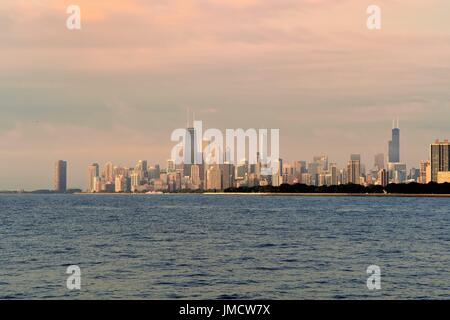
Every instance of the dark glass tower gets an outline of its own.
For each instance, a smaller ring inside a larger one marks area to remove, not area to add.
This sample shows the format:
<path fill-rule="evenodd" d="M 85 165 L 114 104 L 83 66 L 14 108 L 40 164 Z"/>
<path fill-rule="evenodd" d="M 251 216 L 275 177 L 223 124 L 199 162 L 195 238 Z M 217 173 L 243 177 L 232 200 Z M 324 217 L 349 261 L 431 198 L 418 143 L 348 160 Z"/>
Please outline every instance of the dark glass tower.
<path fill-rule="evenodd" d="M 185 151 L 184 158 L 184 176 L 190 176 L 191 174 L 191 166 L 196 163 L 195 162 L 195 158 L 197 150 L 196 139 L 196 135 L 195 128 L 191 127 L 189 127 L 188 129 L 187 127 L 186 143 L 184 153 Z"/>
<path fill-rule="evenodd" d="M 60 160 L 55 163 L 54 181 L 55 187 L 55 191 L 61 193 L 66 192 L 67 188 L 67 162 L 65 161 Z"/>
<path fill-rule="evenodd" d="M 450 171 L 450 145 L 448 140 L 441 142 L 438 140 L 433 144 L 431 146 L 431 181 L 438 182 L 438 178 L 439 172 L 446 172 Z"/>
<path fill-rule="evenodd" d="M 392 130 L 392 139 L 389 143 L 389 152 L 388 161 L 391 163 L 399 163 L 400 161 L 400 130 L 398 127 L 398 122 L 396 128 L 395 126 Z"/>

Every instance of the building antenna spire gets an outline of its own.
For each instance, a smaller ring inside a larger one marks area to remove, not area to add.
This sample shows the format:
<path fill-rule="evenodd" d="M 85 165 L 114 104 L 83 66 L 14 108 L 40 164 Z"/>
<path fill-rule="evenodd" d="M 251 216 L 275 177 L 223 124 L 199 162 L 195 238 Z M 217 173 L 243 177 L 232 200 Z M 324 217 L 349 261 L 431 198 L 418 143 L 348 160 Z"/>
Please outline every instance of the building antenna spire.
<path fill-rule="evenodd" d="M 188 129 L 190 124 L 189 119 L 189 107 L 186 108 L 186 112 L 187 118 L 186 126 Z"/>
<path fill-rule="evenodd" d="M 397 117 L 397 128 L 399 128 L 399 117 Z"/>

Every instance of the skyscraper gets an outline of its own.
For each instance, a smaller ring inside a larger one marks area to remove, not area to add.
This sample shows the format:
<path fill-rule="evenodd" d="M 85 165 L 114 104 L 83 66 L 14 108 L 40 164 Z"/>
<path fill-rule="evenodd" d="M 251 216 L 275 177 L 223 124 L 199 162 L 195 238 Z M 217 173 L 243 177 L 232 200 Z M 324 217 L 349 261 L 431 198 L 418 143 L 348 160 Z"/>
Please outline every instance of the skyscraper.
<path fill-rule="evenodd" d="M 419 183 L 426 184 L 430 182 L 431 180 L 431 165 L 430 161 L 421 161 L 420 164 L 420 168 Z"/>
<path fill-rule="evenodd" d="M 387 170 L 385 169 L 381 169 L 378 173 L 379 181 L 380 185 L 384 187 L 388 185 L 389 181 L 389 174 Z"/>
<path fill-rule="evenodd" d="M 189 127 L 189 122 L 188 124 L 187 133 L 185 141 L 186 144 L 185 144 L 183 152 L 184 156 L 184 166 L 183 171 L 184 171 L 183 175 L 185 176 L 189 176 L 191 172 L 191 166 L 196 163 L 198 148 L 196 141 L 197 141 L 197 136 L 196 131 L 194 127 Z"/>
<path fill-rule="evenodd" d="M 58 192 L 66 192 L 67 188 L 67 162 L 62 160 L 60 160 L 55 163 L 54 177 L 54 181 L 55 191 Z"/>
<path fill-rule="evenodd" d="M 335 163 L 331 163 L 329 166 L 329 170 L 331 178 L 330 184 L 328 185 L 338 185 L 338 173 L 337 164 Z"/>
<path fill-rule="evenodd" d="M 375 155 L 374 163 L 374 167 L 376 170 L 380 170 L 385 168 L 385 160 L 383 152 Z"/>
<path fill-rule="evenodd" d="M 148 164 L 146 160 L 139 160 L 136 165 L 134 171 L 139 174 L 141 180 L 148 177 Z"/>
<path fill-rule="evenodd" d="M 137 192 L 141 183 L 141 174 L 138 172 L 133 172 L 131 175 L 131 192 Z"/>
<path fill-rule="evenodd" d="M 169 159 L 168 161 L 167 159 L 167 172 L 170 173 L 175 171 L 175 163 L 173 159 Z"/>
<path fill-rule="evenodd" d="M 361 170 L 360 160 L 350 160 L 348 164 L 348 183 L 351 184 L 360 184 Z"/>
<path fill-rule="evenodd" d="M 115 192 L 118 193 L 130 192 L 130 187 L 131 181 L 129 177 L 119 174 L 115 176 Z"/>
<path fill-rule="evenodd" d="M 313 161 L 319 163 L 319 172 L 327 171 L 328 169 L 328 156 L 324 155 L 320 156 L 317 156 L 313 157 Z"/>
<path fill-rule="evenodd" d="M 390 182 L 399 184 L 400 183 L 405 183 L 407 179 L 407 167 L 405 163 L 401 163 L 397 162 L 398 163 L 388 163 L 388 169 Z"/>
<path fill-rule="evenodd" d="M 397 119 L 397 123 L 396 127 L 394 121 L 394 127 L 392 130 L 392 138 L 389 142 L 389 149 L 388 162 L 393 163 L 399 163 L 400 161 L 400 132 L 398 120 Z"/>
<path fill-rule="evenodd" d="M 95 178 L 99 177 L 99 166 L 97 163 L 91 164 L 93 165 L 88 166 L 88 187 L 87 191 L 90 192 L 94 192 L 96 188 L 95 182 Z"/>
<path fill-rule="evenodd" d="M 115 179 L 114 172 L 114 166 L 112 162 L 108 162 L 105 164 L 104 175 L 104 176 L 106 183 L 114 183 Z"/>
<path fill-rule="evenodd" d="M 206 182 L 207 180 L 206 189 L 209 190 L 221 190 L 222 188 L 221 171 L 219 165 L 215 164 L 215 165 L 210 166 L 207 172 L 206 177 L 207 175 Z"/>
<path fill-rule="evenodd" d="M 235 169 L 233 164 L 229 163 L 225 163 L 223 166 L 223 189 L 226 189 L 234 187 L 235 173 Z"/>
<path fill-rule="evenodd" d="M 450 172 L 450 145 L 448 140 L 442 141 L 436 140 L 435 143 L 431 144 L 431 181 L 438 182 L 438 176 L 439 172 Z"/>
<path fill-rule="evenodd" d="M 198 189 L 201 187 L 200 172 L 200 166 L 195 164 L 191 166 L 191 170 L 190 175 L 193 188 L 194 189 Z"/>

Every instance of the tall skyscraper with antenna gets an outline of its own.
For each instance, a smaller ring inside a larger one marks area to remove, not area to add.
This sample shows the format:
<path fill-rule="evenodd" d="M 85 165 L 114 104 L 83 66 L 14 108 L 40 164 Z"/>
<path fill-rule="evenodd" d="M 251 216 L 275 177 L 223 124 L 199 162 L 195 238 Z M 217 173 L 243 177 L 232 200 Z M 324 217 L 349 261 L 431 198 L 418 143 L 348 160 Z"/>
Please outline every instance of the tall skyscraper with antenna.
<path fill-rule="evenodd" d="M 195 116 L 193 113 L 192 122 L 191 122 L 189 109 L 187 115 L 187 130 L 186 143 L 184 153 L 184 165 L 183 172 L 184 176 L 191 176 L 191 166 L 196 163 L 196 155 L 198 151 L 199 153 L 198 147 L 196 142 L 197 140 L 196 131 L 193 125 L 195 120 Z"/>
<path fill-rule="evenodd" d="M 399 121 L 397 118 L 397 123 L 395 123 L 395 120 L 393 121 L 392 138 L 389 142 L 389 150 L 388 161 L 391 163 L 399 163 L 400 161 L 400 136 Z"/>

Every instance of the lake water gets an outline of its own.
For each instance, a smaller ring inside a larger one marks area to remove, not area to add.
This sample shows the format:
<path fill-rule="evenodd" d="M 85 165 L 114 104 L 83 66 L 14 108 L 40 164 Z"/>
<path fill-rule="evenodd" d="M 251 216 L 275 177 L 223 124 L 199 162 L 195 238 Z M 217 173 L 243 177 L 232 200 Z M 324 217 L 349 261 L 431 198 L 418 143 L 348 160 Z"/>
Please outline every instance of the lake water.
<path fill-rule="evenodd" d="M 450 298 L 450 198 L 296 197 L 241 195 L 0 195 L 0 299 L 114 299 L 373 299 Z M 81 269 L 81 291 L 69 291 L 66 287 L 66 267 L 77 264 Z M 381 269 L 381 290 L 369 291 L 366 285 L 367 275 L 366 270 L 369 265 L 378 265 Z"/>

